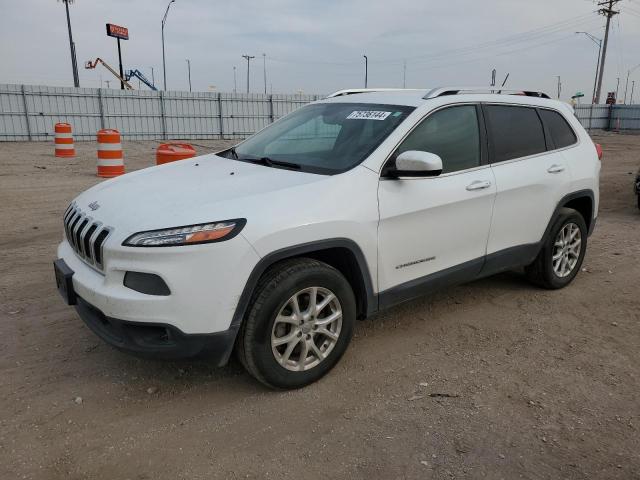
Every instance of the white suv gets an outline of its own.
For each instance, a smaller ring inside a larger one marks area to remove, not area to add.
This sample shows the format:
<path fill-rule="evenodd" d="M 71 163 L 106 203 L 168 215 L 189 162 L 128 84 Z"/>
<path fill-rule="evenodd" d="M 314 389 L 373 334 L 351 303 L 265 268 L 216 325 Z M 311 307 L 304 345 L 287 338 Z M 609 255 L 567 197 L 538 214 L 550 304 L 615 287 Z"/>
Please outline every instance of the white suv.
<path fill-rule="evenodd" d="M 59 245 L 55 267 L 58 289 L 96 335 L 118 348 L 139 354 L 172 358 L 207 355 L 218 365 L 225 365 L 234 349 L 251 375 L 274 388 L 297 388 L 319 379 L 337 363 L 351 339 L 355 320 L 442 287 L 521 267 L 537 285 L 558 289 L 570 283 L 579 271 L 597 215 L 600 153 L 568 106 L 537 92 L 450 88 L 427 90 L 345 90 L 293 112 L 233 148 L 221 152 L 135 172 L 100 184 L 77 196 L 64 215 L 65 240 Z"/>

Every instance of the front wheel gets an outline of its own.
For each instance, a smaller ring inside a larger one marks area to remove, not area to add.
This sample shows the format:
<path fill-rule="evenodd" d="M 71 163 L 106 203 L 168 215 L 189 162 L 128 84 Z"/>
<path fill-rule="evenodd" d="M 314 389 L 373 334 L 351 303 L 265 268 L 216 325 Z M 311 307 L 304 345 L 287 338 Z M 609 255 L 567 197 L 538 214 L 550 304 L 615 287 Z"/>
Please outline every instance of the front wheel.
<path fill-rule="evenodd" d="M 248 314 L 239 335 L 237 350 L 241 361 L 250 374 L 269 387 L 281 389 L 299 388 L 317 380 L 326 374 L 338 361 L 346 349 L 351 339 L 356 316 L 355 298 L 349 283 L 339 271 L 328 265 L 312 259 L 294 259 L 275 266 L 266 273 L 259 283 L 248 310 Z"/>
<path fill-rule="evenodd" d="M 586 224 L 581 214 L 575 210 L 567 208 L 563 208 L 553 225 L 546 241 L 534 262 L 525 268 L 526 275 L 534 283 L 547 289 L 557 289 L 565 287 L 574 279 L 581 267 L 586 250 L 588 231 Z"/>

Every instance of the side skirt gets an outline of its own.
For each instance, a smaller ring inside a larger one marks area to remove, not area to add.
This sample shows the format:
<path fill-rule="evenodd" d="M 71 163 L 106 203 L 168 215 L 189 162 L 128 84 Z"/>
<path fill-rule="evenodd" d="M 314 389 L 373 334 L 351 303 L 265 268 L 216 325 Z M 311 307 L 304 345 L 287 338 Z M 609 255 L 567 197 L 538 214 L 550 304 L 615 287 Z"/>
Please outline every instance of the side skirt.
<path fill-rule="evenodd" d="M 379 294 L 379 309 L 382 310 L 446 287 L 474 280 L 479 274 L 482 268 L 484 262 L 484 258 L 479 258 L 464 263 L 399 285 L 386 290 Z"/>
<path fill-rule="evenodd" d="M 478 277 L 485 277 L 516 268 L 523 267 L 532 263 L 542 248 L 542 242 L 518 246 L 509 248 L 496 252 L 490 254 L 485 257 L 485 261 Z"/>
<path fill-rule="evenodd" d="M 510 248 L 490 254 L 485 257 L 472 260 L 464 263 L 402 284 L 384 291 L 378 295 L 379 309 L 382 310 L 450 286 L 466 283 L 480 278 L 490 276 L 505 271 L 529 265 L 534 260 L 541 248 L 541 242 Z"/>

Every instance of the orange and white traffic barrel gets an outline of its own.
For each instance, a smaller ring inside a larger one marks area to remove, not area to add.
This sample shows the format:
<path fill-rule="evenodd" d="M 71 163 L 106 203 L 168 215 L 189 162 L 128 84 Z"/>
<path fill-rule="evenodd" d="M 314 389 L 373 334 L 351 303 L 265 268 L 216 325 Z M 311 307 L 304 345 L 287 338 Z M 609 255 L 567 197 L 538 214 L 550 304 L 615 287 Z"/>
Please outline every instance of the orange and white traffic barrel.
<path fill-rule="evenodd" d="M 191 158 L 196 155 L 196 151 L 190 144 L 176 143 L 169 143 L 167 144 L 162 144 L 157 148 L 156 155 L 156 164 L 159 165 L 172 162 L 179 160 Z"/>
<path fill-rule="evenodd" d="M 56 123 L 54 128 L 55 134 L 55 157 L 75 157 L 75 150 L 72 132 L 72 126 L 68 123 Z"/>
<path fill-rule="evenodd" d="M 97 154 L 98 158 L 97 171 L 97 176 L 107 178 L 118 176 L 125 173 L 123 153 L 119 130 L 111 129 L 102 129 L 97 132 L 98 150 Z"/>

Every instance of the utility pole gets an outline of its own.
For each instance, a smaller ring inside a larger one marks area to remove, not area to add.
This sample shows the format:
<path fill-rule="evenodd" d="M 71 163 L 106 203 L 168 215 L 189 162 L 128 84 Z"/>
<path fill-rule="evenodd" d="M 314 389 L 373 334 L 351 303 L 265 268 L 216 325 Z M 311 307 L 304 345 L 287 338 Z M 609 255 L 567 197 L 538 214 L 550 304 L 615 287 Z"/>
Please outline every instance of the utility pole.
<path fill-rule="evenodd" d="M 72 31 L 71 26 L 69 8 L 69 3 L 73 3 L 73 0 L 62 0 L 65 5 L 68 30 L 69 41 L 70 45 L 70 51 L 72 67 L 72 72 L 74 83 L 74 87 L 80 87 L 75 46 L 72 35 Z"/>
<path fill-rule="evenodd" d="M 407 60 L 403 61 L 403 88 L 406 88 L 406 68 L 407 66 L 406 61 Z"/>
<path fill-rule="evenodd" d="M 617 82 L 615 98 L 616 99 L 616 103 L 618 103 L 618 97 L 619 91 L 620 79 L 621 78 L 617 77 Z"/>
<path fill-rule="evenodd" d="M 234 84 L 234 88 L 233 92 L 236 93 L 237 93 L 237 81 L 236 70 L 237 70 L 236 66 L 233 66 L 233 72 Z"/>
<path fill-rule="evenodd" d="M 363 55 L 363 56 L 365 60 L 365 78 L 364 87 L 367 88 L 368 82 L 368 59 L 367 55 Z"/>
<path fill-rule="evenodd" d="M 600 99 L 603 80 L 604 69 L 605 65 L 611 19 L 614 16 L 620 12 L 612 9 L 621 0 L 603 0 L 598 2 L 598 6 L 603 7 L 598 10 L 598 13 L 606 17 L 606 23 L 604 40 L 600 64 L 598 84 L 596 92 L 596 97 L 595 104 L 599 103 Z"/>
<path fill-rule="evenodd" d="M 167 6 L 165 13 L 162 20 L 162 26 L 161 30 L 162 40 L 162 46 L 163 68 L 163 78 L 164 82 L 163 89 L 165 92 L 167 88 L 166 71 L 165 53 L 164 34 L 164 30 L 167 17 L 171 4 L 175 2 L 175 0 L 171 0 Z"/>
<path fill-rule="evenodd" d="M 263 66 L 264 86 L 264 90 L 265 96 L 267 93 L 267 85 L 266 66 L 266 53 L 264 53 L 262 54 L 263 58 Z"/>
<path fill-rule="evenodd" d="M 561 90 L 562 86 L 561 81 L 561 76 L 558 75 L 557 78 L 557 98 L 559 101 L 561 94 Z"/>
<path fill-rule="evenodd" d="M 636 80 L 632 81 L 632 87 L 630 101 L 630 102 L 628 103 L 633 104 L 633 98 L 635 85 L 635 81 Z"/>
<path fill-rule="evenodd" d="M 188 75 L 189 91 L 192 92 L 191 76 L 190 59 L 186 59 L 186 61 L 188 69 Z"/>
<path fill-rule="evenodd" d="M 251 56 L 247 54 L 241 56 L 247 60 L 247 79 L 246 83 L 247 89 L 247 93 L 249 93 L 250 89 L 250 60 L 255 58 L 255 56 Z"/>
<path fill-rule="evenodd" d="M 154 67 L 150 67 L 151 71 L 152 79 L 152 83 L 155 87 L 155 80 L 154 71 Z"/>

